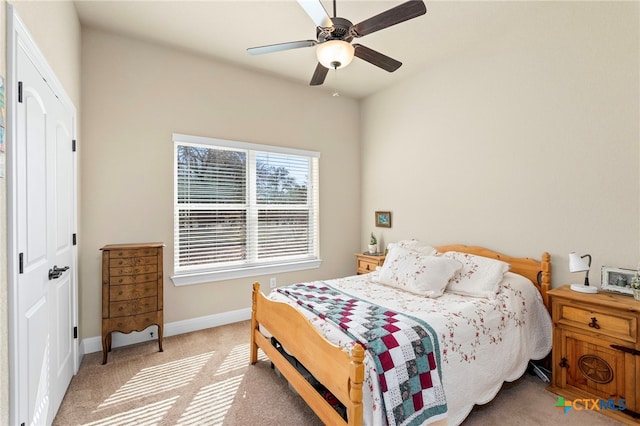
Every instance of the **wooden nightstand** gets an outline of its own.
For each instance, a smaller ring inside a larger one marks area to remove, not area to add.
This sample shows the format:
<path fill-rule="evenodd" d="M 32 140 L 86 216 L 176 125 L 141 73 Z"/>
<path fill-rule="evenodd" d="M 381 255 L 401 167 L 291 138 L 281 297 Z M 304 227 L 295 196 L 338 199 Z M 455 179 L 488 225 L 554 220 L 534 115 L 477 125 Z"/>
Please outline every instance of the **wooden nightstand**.
<path fill-rule="evenodd" d="M 586 294 L 573 291 L 567 285 L 547 292 L 551 299 L 553 326 L 552 381 L 549 390 L 570 400 L 599 400 L 597 404 L 605 404 L 606 409 L 600 409 L 599 412 L 624 422 L 640 422 L 640 391 L 637 377 L 640 372 L 640 342 L 638 326 L 640 322 L 640 303 L 629 296 L 607 292 L 601 292 L 597 294 Z M 622 398 L 627 409 L 623 411 L 613 409 L 610 401 L 619 405 Z M 580 405 L 587 409 L 592 402 Z"/>
<path fill-rule="evenodd" d="M 385 254 L 375 255 L 371 255 L 363 253 L 356 253 L 356 270 L 357 274 L 365 274 L 370 272 L 375 271 L 376 267 L 384 264 Z"/>

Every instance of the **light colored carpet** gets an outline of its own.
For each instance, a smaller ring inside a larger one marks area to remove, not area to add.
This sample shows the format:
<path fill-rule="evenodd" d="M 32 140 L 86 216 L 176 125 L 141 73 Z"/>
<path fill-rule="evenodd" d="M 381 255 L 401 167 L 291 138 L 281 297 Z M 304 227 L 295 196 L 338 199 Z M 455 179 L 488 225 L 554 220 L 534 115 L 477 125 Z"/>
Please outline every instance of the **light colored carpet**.
<path fill-rule="evenodd" d="M 274 371 L 261 352 L 261 360 L 254 366 L 249 365 L 249 348 L 250 322 L 238 323 L 166 338 L 163 345 L 165 351 L 159 354 L 156 341 L 115 349 L 109 355 L 107 365 L 101 365 L 101 353 L 88 354 L 84 358 L 78 373 L 73 379 L 54 422 L 54 426 L 91 425 L 97 426 L 138 425 L 321 425 L 317 417 Z M 505 386 L 493 401 L 472 411 L 464 425 L 592 425 L 618 425 L 619 423 L 596 412 L 572 410 L 565 414 L 555 406 L 558 397 L 545 390 L 545 384 L 535 376 L 526 374 L 521 379 Z"/>

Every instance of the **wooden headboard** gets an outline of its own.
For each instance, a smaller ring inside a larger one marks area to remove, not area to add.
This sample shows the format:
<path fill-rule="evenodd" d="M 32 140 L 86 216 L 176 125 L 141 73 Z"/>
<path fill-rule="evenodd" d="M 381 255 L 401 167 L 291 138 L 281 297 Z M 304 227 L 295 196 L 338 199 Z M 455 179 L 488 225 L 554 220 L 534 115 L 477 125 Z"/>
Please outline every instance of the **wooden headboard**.
<path fill-rule="evenodd" d="M 534 259 L 508 256 L 480 246 L 469 246 L 458 244 L 440 246 L 434 247 L 440 252 L 457 251 L 500 260 L 509 263 L 511 266 L 510 271 L 522 275 L 531 280 L 541 293 L 545 305 L 548 311 L 550 311 L 549 301 L 547 293 L 551 288 L 551 269 L 550 254 L 543 251 L 540 262 Z"/>

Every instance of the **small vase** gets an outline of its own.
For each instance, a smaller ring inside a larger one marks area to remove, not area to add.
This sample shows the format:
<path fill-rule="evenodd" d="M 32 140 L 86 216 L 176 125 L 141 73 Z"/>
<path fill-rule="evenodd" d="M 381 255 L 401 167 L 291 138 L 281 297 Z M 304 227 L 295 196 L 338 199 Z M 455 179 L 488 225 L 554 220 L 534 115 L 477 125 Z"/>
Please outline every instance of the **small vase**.
<path fill-rule="evenodd" d="M 368 245 L 368 253 L 372 254 L 377 253 L 377 244 L 372 244 L 374 245 L 369 244 L 371 245 Z"/>
<path fill-rule="evenodd" d="M 634 298 L 636 301 L 640 301 L 640 289 L 633 289 L 633 294 Z"/>

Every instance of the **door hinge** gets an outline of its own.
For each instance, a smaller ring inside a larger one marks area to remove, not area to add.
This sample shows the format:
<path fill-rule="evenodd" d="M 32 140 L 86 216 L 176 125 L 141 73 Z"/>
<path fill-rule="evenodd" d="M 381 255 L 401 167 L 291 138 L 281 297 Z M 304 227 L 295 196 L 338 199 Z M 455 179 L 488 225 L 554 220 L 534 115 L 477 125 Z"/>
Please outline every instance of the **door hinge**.
<path fill-rule="evenodd" d="M 22 86 L 23 84 L 20 80 L 18 83 L 18 102 L 21 103 L 23 102 L 23 90 Z"/>
<path fill-rule="evenodd" d="M 78 337 L 78 329 L 76 325 L 73 329 L 73 333 L 74 339 L 77 339 Z"/>
<path fill-rule="evenodd" d="M 19 273 L 22 274 L 23 272 L 23 253 L 19 253 Z"/>
<path fill-rule="evenodd" d="M 629 348 L 621 345 L 611 344 L 610 347 L 614 349 L 618 350 L 631 354 L 635 356 L 639 356 L 640 354 L 640 350 L 632 348 Z"/>
<path fill-rule="evenodd" d="M 72 141 L 72 152 L 76 152 L 76 141 L 74 138 Z"/>
<path fill-rule="evenodd" d="M 77 240 L 76 233 L 72 234 L 72 245 L 77 245 Z"/>

